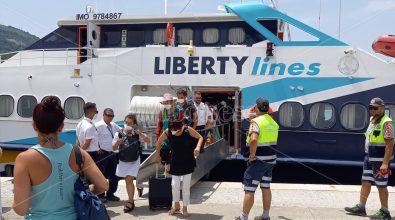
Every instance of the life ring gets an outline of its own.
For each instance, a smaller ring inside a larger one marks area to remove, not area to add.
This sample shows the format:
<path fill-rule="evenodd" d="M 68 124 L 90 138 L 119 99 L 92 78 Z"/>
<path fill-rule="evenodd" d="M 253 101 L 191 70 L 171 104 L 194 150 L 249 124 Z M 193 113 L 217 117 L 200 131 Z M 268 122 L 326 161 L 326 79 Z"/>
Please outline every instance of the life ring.
<path fill-rule="evenodd" d="M 173 36 L 174 28 L 173 24 L 169 22 L 168 24 L 167 22 L 166 33 L 166 37 L 167 45 L 172 45 L 173 43 Z"/>

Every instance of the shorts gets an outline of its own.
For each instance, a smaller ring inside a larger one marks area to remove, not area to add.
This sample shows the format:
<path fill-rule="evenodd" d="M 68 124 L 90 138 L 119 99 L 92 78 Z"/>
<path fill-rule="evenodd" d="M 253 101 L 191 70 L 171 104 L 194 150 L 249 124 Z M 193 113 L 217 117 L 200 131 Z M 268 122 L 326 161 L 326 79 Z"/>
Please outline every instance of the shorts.
<path fill-rule="evenodd" d="M 369 156 L 367 155 L 365 155 L 363 168 L 362 181 L 366 181 L 377 186 L 377 187 L 381 187 L 383 188 L 387 187 L 389 174 L 387 174 L 383 176 L 378 176 L 376 175 L 379 171 L 382 164 L 382 162 L 376 161 L 369 161 Z"/>
<path fill-rule="evenodd" d="M 247 192 L 255 192 L 256 188 L 260 185 L 260 188 L 264 188 L 268 189 L 270 188 L 270 184 L 272 180 L 272 172 L 274 165 L 257 159 L 257 160 L 253 161 L 247 168 L 244 174 L 243 183 L 244 191 Z"/>

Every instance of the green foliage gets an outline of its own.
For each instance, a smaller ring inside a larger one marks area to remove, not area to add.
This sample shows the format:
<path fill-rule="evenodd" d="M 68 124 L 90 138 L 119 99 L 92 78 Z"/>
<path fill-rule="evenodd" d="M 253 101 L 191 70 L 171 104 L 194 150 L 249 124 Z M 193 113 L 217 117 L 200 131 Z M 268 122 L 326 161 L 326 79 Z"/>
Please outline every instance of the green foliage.
<path fill-rule="evenodd" d="M 17 51 L 22 50 L 37 41 L 39 38 L 29 33 L 13 27 L 11 26 L 5 26 L 0 24 L 0 54 L 4 53 Z"/>

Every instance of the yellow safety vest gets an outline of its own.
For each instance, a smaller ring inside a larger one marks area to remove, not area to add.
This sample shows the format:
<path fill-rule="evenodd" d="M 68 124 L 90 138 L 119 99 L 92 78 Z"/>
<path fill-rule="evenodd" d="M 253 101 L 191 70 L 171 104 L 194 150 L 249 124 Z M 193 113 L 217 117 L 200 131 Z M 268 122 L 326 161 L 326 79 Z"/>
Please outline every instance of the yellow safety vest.
<path fill-rule="evenodd" d="M 386 144 L 385 146 L 384 131 L 384 127 L 385 123 L 390 122 L 392 122 L 391 118 L 390 118 L 385 114 L 384 114 L 379 123 L 375 125 L 370 134 L 366 130 L 365 136 L 369 136 L 368 150 L 369 158 L 370 161 L 375 161 L 379 162 L 383 161 L 384 157 L 385 150 Z M 373 120 L 371 116 L 370 121 Z"/>
<path fill-rule="evenodd" d="M 257 147 L 263 146 L 268 146 L 277 145 L 278 133 L 279 127 L 278 125 L 273 119 L 270 115 L 266 114 L 259 116 L 250 121 L 252 126 L 254 122 L 258 125 L 260 131 L 259 134 Z M 250 142 L 250 134 L 249 136 L 250 131 L 248 132 L 246 142 L 248 146 Z"/>

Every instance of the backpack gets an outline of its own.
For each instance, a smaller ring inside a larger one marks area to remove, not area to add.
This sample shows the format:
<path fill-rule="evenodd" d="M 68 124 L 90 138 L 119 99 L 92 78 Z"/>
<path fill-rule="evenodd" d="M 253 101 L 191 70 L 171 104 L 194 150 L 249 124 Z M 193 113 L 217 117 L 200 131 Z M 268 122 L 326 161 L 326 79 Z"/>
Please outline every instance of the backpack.
<path fill-rule="evenodd" d="M 128 136 L 123 133 L 122 129 L 118 134 L 118 138 L 122 139 L 122 143 L 119 146 L 119 160 L 125 162 L 133 162 L 137 160 L 142 152 L 142 150 L 139 139 L 139 135 L 135 134 L 131 135 L 133 136 Z"/>

